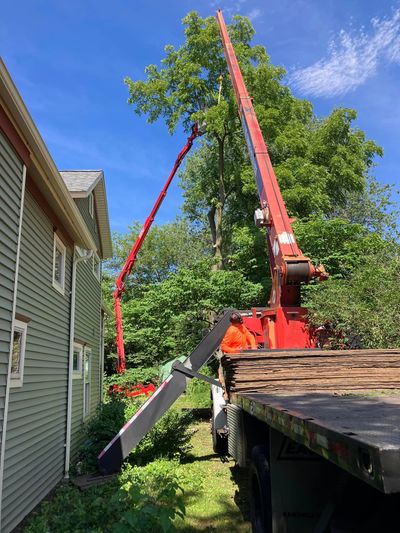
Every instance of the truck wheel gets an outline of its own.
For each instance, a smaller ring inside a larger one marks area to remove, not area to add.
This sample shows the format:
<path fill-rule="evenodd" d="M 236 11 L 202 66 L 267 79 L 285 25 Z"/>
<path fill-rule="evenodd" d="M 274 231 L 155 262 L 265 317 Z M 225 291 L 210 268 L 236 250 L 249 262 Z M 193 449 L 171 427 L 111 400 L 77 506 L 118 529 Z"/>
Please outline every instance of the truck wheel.
<path fill-rule="evenodd" d="M 270 475 L 266 449 L 264 446 L 256 446 L 252 449 L 251 456 L 251 460 L 249 474 L 250 504 L 250 517 L 252 525 L 252 533 L 272 533 L 272 513 L 270 483 Z"/>
<path fill-rule="evenodd" d="M 211 422 L 212 441 L 213 445 L 213 451 L 217 454 L 222 456 L 226 456 L 228 453 L 228 439 L 227 437 L 223 437 L 219 434 L 214 426 L 214 417 Z"/>
<path fill-rule="evenodd" d="M 226 402 L 224 398 L 223 391 L 221 388 L 211 384 L 212 411 L 211 428 L 213 448 L 214 452 L 220 455 L 226 456 L 228 452 L 227 423 Z M 220 432 L 225 433 L 225 435 L 221 435 Z"/>

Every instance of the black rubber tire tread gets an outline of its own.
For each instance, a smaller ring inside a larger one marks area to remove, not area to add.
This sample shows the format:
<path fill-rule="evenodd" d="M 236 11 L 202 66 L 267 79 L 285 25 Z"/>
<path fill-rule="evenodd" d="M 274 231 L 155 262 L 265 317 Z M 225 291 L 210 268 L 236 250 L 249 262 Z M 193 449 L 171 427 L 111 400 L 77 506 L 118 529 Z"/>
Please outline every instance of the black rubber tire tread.
<path fill-rule="evenodd" d="M 251 459 L 249 471 L 249 485 L 250 517 L 252 525 L 252 533 L 272 533 L 272 510 L 270 480 L 270 471 L 267 456 L 267 450 L 265 446 L 257 445 L 251 450 Z"/>
<path fill-rule="evenodd" d="M 216 454 L 223 456 L 224 456 L 228 455 L 228 438 L 226 437 L 221 437 L 216 431 L 214 434 L 214 426 L 213 421 L 212 419 L 211 426 L 213 450 Z"/>

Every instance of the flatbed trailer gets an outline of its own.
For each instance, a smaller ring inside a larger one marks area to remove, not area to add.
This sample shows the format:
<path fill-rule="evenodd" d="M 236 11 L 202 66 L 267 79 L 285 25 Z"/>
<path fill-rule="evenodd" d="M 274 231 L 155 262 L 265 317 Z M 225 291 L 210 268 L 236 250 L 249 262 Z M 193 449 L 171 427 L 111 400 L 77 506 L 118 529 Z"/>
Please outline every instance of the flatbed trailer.
<path fill-rule="evenodd" d="M 400 531 L 395 509 L 400 502 L 400 349 L 386 350 L 323 351 L 319 350 L 264 350 L 225 355 L 221 360 L 228 397 L 226 404 L 229 452 L 241 467 L 250 467 L 250 482 L 253 531 L 294 532 L 374 531 L 379 532 Z"/>

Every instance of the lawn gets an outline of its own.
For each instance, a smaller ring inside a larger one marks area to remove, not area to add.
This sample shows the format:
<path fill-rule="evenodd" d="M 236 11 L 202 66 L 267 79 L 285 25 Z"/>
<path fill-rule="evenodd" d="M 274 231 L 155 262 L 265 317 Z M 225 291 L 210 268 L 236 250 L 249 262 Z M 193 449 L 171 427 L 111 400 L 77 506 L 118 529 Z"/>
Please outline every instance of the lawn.
<path fill-rule="evenodd" d="M 251 529 L 248 519 L 247 490 L 245 472 L 237 467 L 231 458 L 222 459 L 213 452 L 211 443 L 210 426 L 209 422 L 201 421 L 195 425 L 197 430 L 192 439 L 192 456 L 179 466 L 179 472 L 180 482 L 185 494 L 186 516 L 184 521 L 179 519 L 175 524 L 179 532 L 208 531 L 248 533 Z"/>

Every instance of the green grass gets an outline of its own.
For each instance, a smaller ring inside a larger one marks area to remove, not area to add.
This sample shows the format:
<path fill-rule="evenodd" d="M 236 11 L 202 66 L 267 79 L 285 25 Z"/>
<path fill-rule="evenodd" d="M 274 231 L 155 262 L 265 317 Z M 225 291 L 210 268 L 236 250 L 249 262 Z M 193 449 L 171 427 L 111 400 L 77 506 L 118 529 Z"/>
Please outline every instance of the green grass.
<path fill-rule="evenodd" d="M 184 408 L 207 408 L 211 407 L 212 402 L 211 401 L 210 386 L 211 385 L 199 379 L 195 378 L 189 382 L 186 392 L 180 396 L 178 400 L 175 402 L 174 407 L 183 409 Z"/>
<path fill-rule="evenodd" d="M 178 473 L 183 490 L 186 508 L 186 516 L 184 520 L 178 519 L 175 524 L 179 532 L 191 532 L 196 531 L 244 533 L 248 533 L 251 529 L 248 519 L 247 490 L 245 473 L 235 465 L 234 461 L 230 458 L 224 462 L 213 452 L 210 431 L 210 426 L 208 422 L 201 422 L 196 425 L 197 430 L 192 439 L 192 457 L 179 466 Z"/>
<path fill-rule="evenodd" d="M 180 483 L 184 492 L 184 497 L 186 508 L 186 516 L 184 520 L 178 519 L 174 522 L 179 533 L 185 533 L 197 531 L 243 533 L 251 532 L 251 527 L 248 520 L 247 483 L 245 472 L 237 467 L 231 458 L 222 459 L 213 452 L 209 421 L 203 421 L 196 424 L 196 431 L 192 437 L 191 443 L 193 447 L 190 458 L 183 462 L 178 468 Z M 209 384 L 194 378 L 189 384 L 187 392 L 180 397 L 173 406 L 177 408 L 211 407 L 210 388 Z"/>

